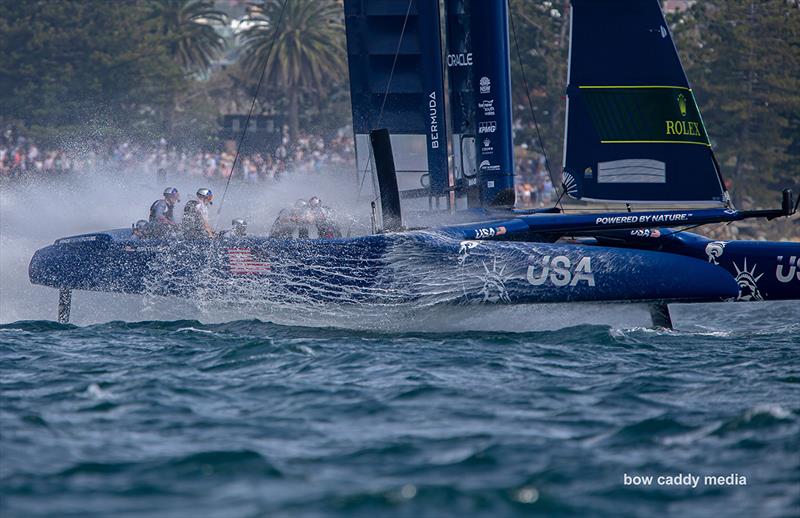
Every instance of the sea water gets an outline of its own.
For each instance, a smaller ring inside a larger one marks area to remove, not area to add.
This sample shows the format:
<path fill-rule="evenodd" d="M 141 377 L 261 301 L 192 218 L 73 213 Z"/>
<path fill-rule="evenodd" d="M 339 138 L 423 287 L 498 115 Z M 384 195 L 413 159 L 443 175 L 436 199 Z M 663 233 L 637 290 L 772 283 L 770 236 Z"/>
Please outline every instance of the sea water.
<path fill-rule="evenodd" d="M 255 320 L 209 324 L 193 321 L 112 322 L 83 326 L 61 325 L 48 321 L 23 321 L 0 325 L 0 516 L 531 516 L 792 516 L 800 509 L 800 327 L 796 303 L 677 307 L 675 312 L 685 329 L 673 331 L 581 325 L 548 332 L 386 333 L 278 325 Z"/>

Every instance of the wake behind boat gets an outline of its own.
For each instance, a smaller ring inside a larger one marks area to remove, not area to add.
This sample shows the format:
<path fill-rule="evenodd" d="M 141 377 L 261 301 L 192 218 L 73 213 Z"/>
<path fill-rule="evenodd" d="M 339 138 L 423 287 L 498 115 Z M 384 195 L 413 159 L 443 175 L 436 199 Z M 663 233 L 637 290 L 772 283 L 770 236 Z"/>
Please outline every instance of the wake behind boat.
<path fill-rule="evenodd" d="M 63 238 L 35 253 L 29 268 L 31 282 L 60 289 L 59 320 L 67 322 L 73 289 L 185 297 L 356 305 L 507 305 L 595 302 L 648 304 L 654 325 L 671 326 L 668 303 L 800 299 L 800 244 L 741 241 L 713 241 L 680 229 L 706 224 L 794 215 L 797 209 L 791 191 L 784 191 L 780 210 L 738 211 L 732 206 L 693 94 L 657 1 L 572 0 L 564 169 L 557 182 L 565 195 L 577 200 L 675 206 L 674 210 L 564 214 L 557 206 L 540 212 L 514 211 L 514 191 L 508 17 L 505 0 L 446 1 L 448 55 L 465 57 L 448 75 L 450 115 L 446 116 L 439 10 L 437 3 L 421 2 L 401 11 L 391 2 L 345 1 L 354 131 L 359 175 L 369 175 L 374 192 L 374 234 L 322 240 L 230 235 L 220 239 L 142 239 L 123 229 Z"/>

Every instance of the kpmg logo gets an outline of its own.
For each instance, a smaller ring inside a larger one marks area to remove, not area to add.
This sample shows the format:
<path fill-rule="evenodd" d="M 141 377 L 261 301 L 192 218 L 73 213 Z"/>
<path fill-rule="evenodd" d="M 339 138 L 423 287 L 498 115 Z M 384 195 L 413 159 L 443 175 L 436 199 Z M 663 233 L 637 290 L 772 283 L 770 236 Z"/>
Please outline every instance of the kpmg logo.
<path fill-rule="evenodd" d="M 484 121 L 479 123 L 478 130 L 479 134 L 492 133 L 496 133 L 496 121 Z"/>
<path fill-rule="evenodd" d="M 467 53 L 447 54 L 447 63 L 448 67 L 465 67 L 472 66 L 473 62 L 472 54 L 471 52 Z"/>
<path fill-rule="evenodd" d="M 479 89 L 481 94 L 487 94 L 491 93 L 491 82 L 489 78 L 485 76 L 480 78 L 479 85 Z"/>

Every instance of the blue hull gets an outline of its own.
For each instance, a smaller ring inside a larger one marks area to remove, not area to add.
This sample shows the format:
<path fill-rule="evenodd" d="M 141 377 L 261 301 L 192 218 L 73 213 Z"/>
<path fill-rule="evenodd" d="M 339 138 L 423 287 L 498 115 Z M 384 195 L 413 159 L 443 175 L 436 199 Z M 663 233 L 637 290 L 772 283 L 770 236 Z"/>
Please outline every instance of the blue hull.
<path fill-rule="evenodd" d="M 36 252 L 29 266 L 30 282 L 57 288 L 173 296 L 267 301 L 308 300 L 327 303 L 412 304 L 509 304 L 612 301 L 619 302 L 714 302 L 726 300 L 800 299 L 800 243 L 714 242 L 689 233 L 656 235 L 635 231 L 610 232 L 584 243 L 548 243 L 462 239 L 449 232 L 412 232 L 333 240 L 286 240 L 261 237 L 192 241 L 143 240 L 131 238 L 129 230 L 119 230 L 62 239 Z"/>

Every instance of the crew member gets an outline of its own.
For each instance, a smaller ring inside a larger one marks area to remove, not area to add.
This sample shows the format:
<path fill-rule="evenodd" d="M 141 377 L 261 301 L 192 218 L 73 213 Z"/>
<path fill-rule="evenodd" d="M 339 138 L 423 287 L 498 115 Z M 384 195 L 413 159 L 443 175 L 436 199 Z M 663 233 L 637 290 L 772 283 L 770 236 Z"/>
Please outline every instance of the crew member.
<path fill-rule="evenodd" d="M 178 225 L 174 217 L 174 208 L 176 203 L 180 201 L 179 193 L 177 189 L 173 187 L 167 187 L 163 193 L 163 199 L 156 200 L 151 206 L 149 216 L 150 229 L 153 237 L 164 238 L 174 233 L 178 229 Z"/>
<path fill-rule="evenodd" d="M 310 198 L 308 203 L 319 238 L 340 238 L 342 234 L 337 223 L 334 211 L 327 206 L 323 206 L 319 197 L 315 196 Z"/>
<path fill-rule="evenodd" d="M 207 188 L 201 188 L 196 192 L 197 199 L 188 201 L 185 206 L 182 224 L 184 235 L 187 239 L 198 239 L 215 237 L 216 235 L 209 222 L 208 206 L 213 204 L 213 194 L 211 190 Z"/>
<path fill-rule="evenodd" d="M 270 237 L 281 239 L 289 239 L 293 237 L 294 227 L 291 218 L 291 214 L 292 210 L 289 208 L 285 208 L 280 211 L 270 231 Z"/>
<path fill-rule="evenodd" d="M 298 230 L 298 239 L 309 239 L 309 227 L 313 222 L 313 216 L 307 202 L 301 199 L 296 201 L 294 208 L 291 215 L 293 221 Z"/>
<path fill-rule="evenodd" d="M 141 239 L 145 239 L 149 237 L 150 231 L 150 225 L 148 221 L 142 219 L 137 221 L 136 223 L 132 225 L 132 235 L 136 238 Z"/>
<path fill-rule="evenodd" d="M 295 230 L 297 230 L 297 237 L 301 239 L 307 239 L 309 236 L 308 227 L 313 221 L 313 216 L 309 210 L 307 202 L 301 199 L 296 202 L 293 207 L 281 210 L 273 225 L 270 233 L 271 237 L 287 239 L 295 237 Z"/>
<path fill-rule="evenodd" d="M 245 237 L 247 234 L 247 224 L 245 220 L 241 218 L 237 218 L 232 221 L 232 230 L 233 236 L 238 237 Z"/>

